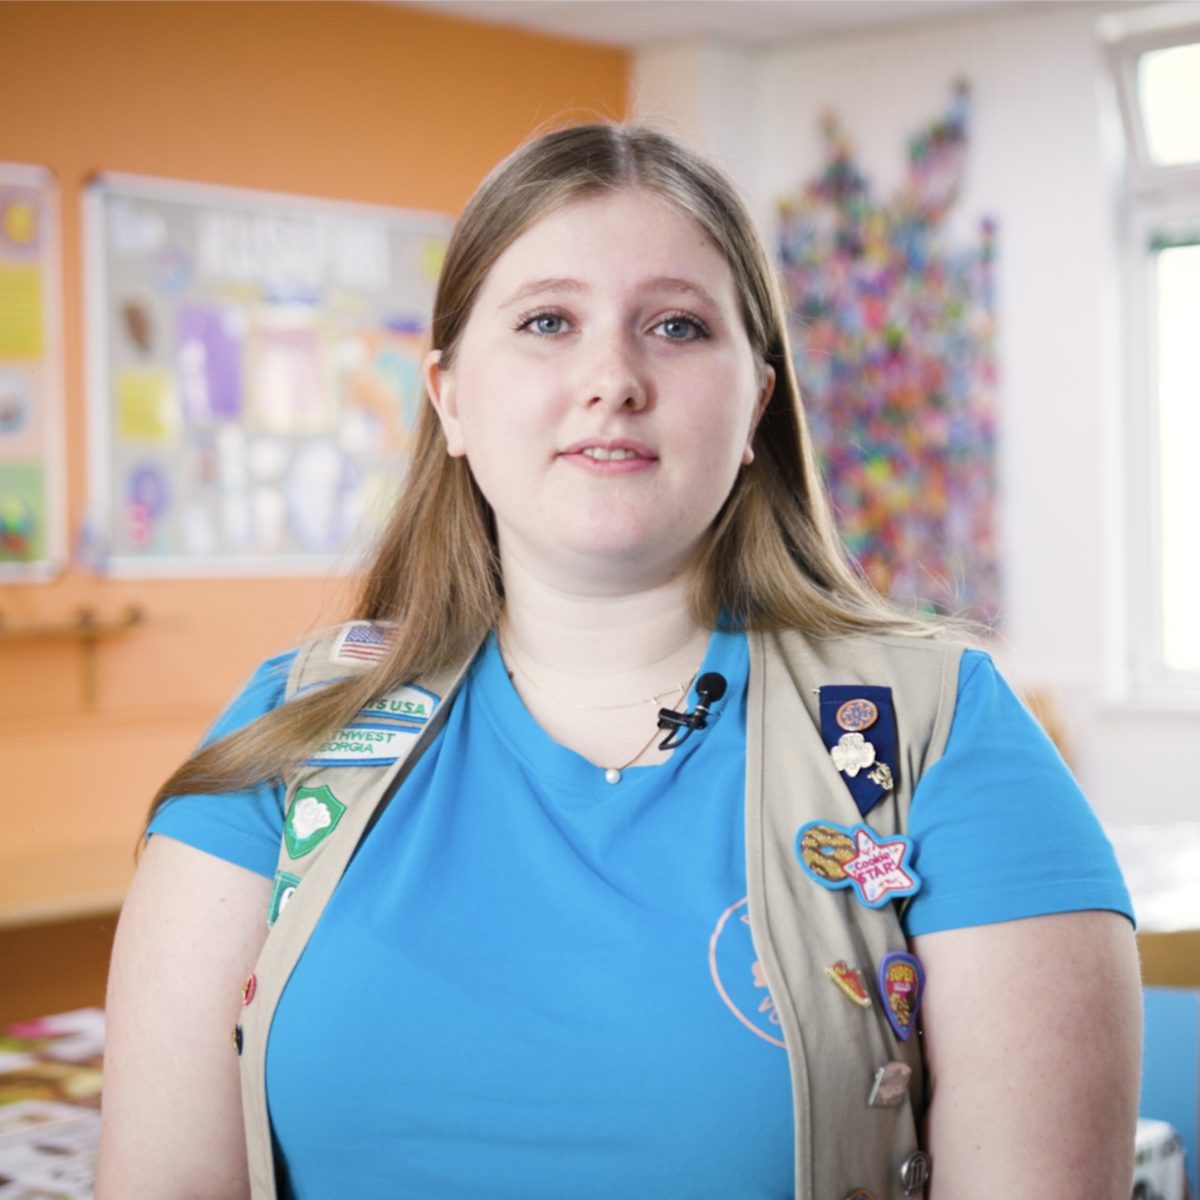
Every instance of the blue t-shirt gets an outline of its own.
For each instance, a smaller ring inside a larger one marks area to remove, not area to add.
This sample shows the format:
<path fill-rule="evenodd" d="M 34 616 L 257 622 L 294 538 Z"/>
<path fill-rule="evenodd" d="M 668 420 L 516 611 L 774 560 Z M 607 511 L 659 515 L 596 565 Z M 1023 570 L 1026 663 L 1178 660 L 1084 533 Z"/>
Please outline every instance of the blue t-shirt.
<path fill-rule="evenodd" d="M 619 785 L 607 784 L 600 769 L 551 740 L 524 709 L 492 640 L 478 657 L 442 731 L 353 860 L 286 988 L 272 1025 L 267 1064 L 268 1106 L 291 1194 L 302 1200 L 350 1195 L 438 1200 L 688 1196 L 763 1200 L 793 1195 L 793 1125 L 787 1060 L 748 927 L 743 835 L 744 739 L 748 651 L 744 635 L 716 633 L 701 670 L 721 672 L 730 684 L 715 723 L 658 766 L 626 770 Z M 960 673 L 958 703 L 945 755 L 918 784 L 909 821 L 924 885 L 904 914 L 909 934 L 1081 908 L 1131 909 L 1110 847 L 1056 751 L 981 653 L 967 652 Z M 265 786 L 248 795 L 182 797 L 165 805 L 150 827 L 270 877 L 275 869 L 284 818 L 279 790 Z M 289 659 L 266 663 L 212 733 L 226 733 L 281 702 Z"/>

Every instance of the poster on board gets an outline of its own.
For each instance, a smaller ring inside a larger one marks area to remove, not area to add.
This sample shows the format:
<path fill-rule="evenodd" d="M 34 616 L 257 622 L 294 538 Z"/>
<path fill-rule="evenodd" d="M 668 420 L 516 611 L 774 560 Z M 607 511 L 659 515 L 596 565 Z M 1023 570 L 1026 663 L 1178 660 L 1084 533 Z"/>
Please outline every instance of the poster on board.
<path fill-rule="evenodd" d="M 414 426 L 434 288 L 451 223 L 448 217 L 354 204 L 109 174 L 91 184 L 86 198 L 91 496 L 88 541 L 95 564 L 116 575 L 290 575 L 354 567 L 356 553 L 377 528 L 405 471 Z"/>
<path fill-rule="evenodd" d="M 0 162 L 0 583 L 50 579 L 63 561 L 62 444 L 61 413 L 58 193 L 52 174 L 42 167 Z"/>

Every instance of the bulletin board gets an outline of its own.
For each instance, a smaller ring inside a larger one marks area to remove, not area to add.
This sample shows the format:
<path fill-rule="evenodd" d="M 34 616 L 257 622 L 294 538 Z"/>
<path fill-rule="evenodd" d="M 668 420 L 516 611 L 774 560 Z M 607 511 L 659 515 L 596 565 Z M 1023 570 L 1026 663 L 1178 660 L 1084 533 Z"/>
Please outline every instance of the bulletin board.
<path fill-rule="evenodd" d="M 49 170 L 34 166 L 0 163 L 0 582 L 18 582 L 51 578 L 63 562 L 63 454 L 61 421 L 59 235 L 57 187 Z"/>
<path fill-rule="evenodd" d="M 137 177 L 105 175 L 89 186 L 86 202 L 91 503 L 87 541 L 96 566 L 115 574 L 148 576 L 296 574 L 353 566 L 353 555 L 377 529 L 406 470 L 420 393 L 420 369 L 437 275 L 452 222 L 446 216 Z"/>

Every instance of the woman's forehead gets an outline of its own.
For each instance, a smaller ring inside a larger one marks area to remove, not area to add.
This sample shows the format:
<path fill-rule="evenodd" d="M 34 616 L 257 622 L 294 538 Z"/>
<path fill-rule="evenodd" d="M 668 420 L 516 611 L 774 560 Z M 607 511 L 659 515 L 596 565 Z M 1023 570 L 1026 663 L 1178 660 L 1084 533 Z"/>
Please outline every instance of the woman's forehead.
<path fill-rule="evenodd" d="M 723 255 L 696 218 L 672 200 L 641 186 L 592 192 L 569 199 L 535 221 L 504 249 L 490 270 L 483 286 L 493 303 L 499 295 L 535 290 L 542 282 L 555 283 L 563 290 L 579 290 L 613 281 L 640 279 L 675 282 L 704 290 L 723 302 L 737 297 L 733 272 Z"/>

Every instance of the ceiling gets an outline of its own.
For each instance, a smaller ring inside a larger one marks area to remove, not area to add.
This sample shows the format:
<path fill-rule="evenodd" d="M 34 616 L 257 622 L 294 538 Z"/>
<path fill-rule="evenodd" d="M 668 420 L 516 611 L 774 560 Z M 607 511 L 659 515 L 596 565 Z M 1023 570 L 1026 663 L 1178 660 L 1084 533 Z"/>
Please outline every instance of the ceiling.
<path fill-rule="evenodd" d="M 406 4 L 465 19 L 511 26 L 585 41 L 631 47 L 669 41 L 710 38 L 756 44 L 837 36 L 872 27 L 930 24 L 1005 11 L 1056 6 L 1062 0 L 398 0 Z"/>

